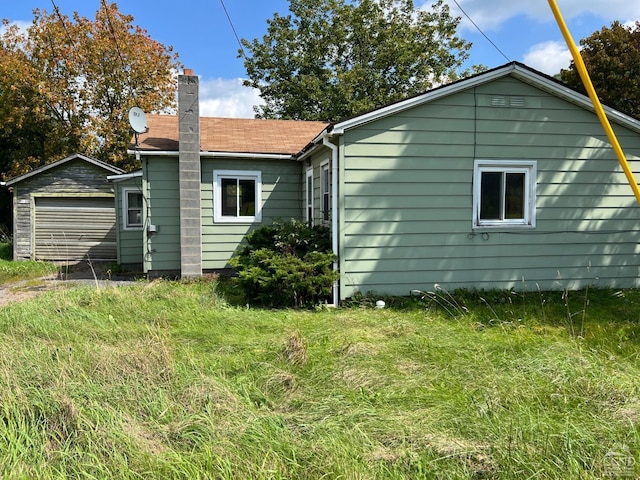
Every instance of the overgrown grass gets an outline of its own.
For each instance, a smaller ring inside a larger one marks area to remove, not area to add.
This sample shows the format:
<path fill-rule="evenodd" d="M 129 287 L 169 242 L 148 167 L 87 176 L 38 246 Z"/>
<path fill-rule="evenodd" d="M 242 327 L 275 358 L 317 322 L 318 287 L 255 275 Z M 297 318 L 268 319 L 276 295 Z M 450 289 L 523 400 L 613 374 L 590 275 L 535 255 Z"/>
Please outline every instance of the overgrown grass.
<path fill-rule="evenodd" d="M 364 306 L 312 311 L 273 311 L 231 307 L 220 298 L 214 283 L 155 282 L 122 288 L 61 290 L 0 310 L 0 476 L 23 478 L 70 478 L 371 479 L 437 478 L 562 479 L 637 478 L 640 447 L 640 343 L 640 293 L 601 291 L 527 295 L 500 293 L 448 297 L 461 308 L 453 314 L 432 299 L 415 299 L 397 308 L 375 309 Z"/>
<path fill-rule="evenodd" d="M 56 266 L 50 263 L 35 261 L 12 261 L 12 245 L 9 243 L 0 243 L 0 284 L 22 280 L 27 280 L 39 277 L 56 272 Z"/>

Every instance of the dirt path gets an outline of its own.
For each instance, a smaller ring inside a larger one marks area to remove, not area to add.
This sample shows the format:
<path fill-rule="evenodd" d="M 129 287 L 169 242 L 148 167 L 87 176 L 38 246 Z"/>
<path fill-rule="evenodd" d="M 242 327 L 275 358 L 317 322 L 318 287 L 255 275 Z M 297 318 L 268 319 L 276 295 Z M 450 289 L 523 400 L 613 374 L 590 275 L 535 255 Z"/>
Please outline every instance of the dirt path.
<path fill-rule="evenodd" d="M 28 300 L 35 297 L 45 291 L 53 289 L 51 282 L 55 281 L 55 276 L 51 277 L 44 277 L 40 279 L 23 281 L 0 285 L 0 307 L 10 303 Z"/>
<path fill-rule="evenodd" d="M 90 285 L 104 287 L 109 286 L 114 287 L 136 283 L 135 275 L 112 276 L 99 265 L 93 265 L 89 266 L 85 265 L 76 265 L 65 271 L 36 279 L 22 281 L 0 285 L 0 307 L 11 303 L 29 300 L 44 292 L 64 288 L 68 288 L 75 285 Z"/>

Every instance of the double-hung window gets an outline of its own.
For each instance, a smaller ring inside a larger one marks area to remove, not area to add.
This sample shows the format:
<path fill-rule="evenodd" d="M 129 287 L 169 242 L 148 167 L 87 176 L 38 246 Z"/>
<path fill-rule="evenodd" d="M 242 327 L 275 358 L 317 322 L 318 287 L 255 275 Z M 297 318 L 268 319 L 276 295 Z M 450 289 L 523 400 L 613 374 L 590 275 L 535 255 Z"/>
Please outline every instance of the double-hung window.
<path fill-rule="evenodd" d="M 124 229 L 140 229 L 143 225 L 142 217 L 143 201 L 142 192 L 137 189 L 123 189 L 123 211 Z"/>
<path fill-rule="evenodd" d="M 314 222 L 314 195 L 313 168 L 309 168 L 306 172 L 306 186 L 305 190 L 306 202 L 306 221 L 309 226 L 313 226 Z"/>
<path fill-rule="evenodd" d="M 515 161 L 477 160 L 474 162 L 473 227 L 535 227 L 536 171 L 536 161 Z"/>
<path fill-rule="evenodd" d="M 330 194 L 330 176 L 329 163 L 327 162 L 321 165 L 321 175 L 320 179 L 321 185 L 322 218 L 325 222 L 330 220 L 331 211 Z"/>
<path fill-rule="evenodd" d="M 252 223 L 261 221 L 261 191 L 262 187 L 260 171 L 245 171 L 219 170 L 214 172 L 214 221 L 222 223 L 228 222 L 233 223 Z"/>

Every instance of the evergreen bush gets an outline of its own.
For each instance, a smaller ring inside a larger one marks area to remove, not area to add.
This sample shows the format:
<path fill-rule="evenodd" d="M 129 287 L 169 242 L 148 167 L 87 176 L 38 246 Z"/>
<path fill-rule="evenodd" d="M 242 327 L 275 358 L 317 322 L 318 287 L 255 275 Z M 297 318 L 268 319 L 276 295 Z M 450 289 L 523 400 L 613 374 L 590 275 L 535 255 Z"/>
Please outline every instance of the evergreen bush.
<path fill-rule="evenodd" d="M 230 262 L 237 274 L 236 280 L 248 302 L 269 307 L 302 307 L 330 301 L 333 283 L 338 279 L 338 273 L 333 270 L 333 263 L 336 258 L 331 249 L 330 230 L 324 226 L 311 226 L 296 220 L 288 222 L 277 222 L 271 225 L 260 227 L 245 237 L 246 244 L 239 249 L 236 255 Z"/>

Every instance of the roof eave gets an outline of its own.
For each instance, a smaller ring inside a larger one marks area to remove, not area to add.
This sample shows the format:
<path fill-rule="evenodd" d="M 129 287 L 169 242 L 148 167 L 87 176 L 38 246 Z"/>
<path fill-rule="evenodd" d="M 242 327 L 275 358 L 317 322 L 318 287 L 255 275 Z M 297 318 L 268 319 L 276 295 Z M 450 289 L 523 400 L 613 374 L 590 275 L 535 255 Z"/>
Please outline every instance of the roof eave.
<path fill-rule="evenodd" d="M 481 74 L 456 82 L 436 88 L 427 92 L 405 100 L 395 103 L 347 120 L 335 124 L 331 132 L 338 135 L 342 135 L 345 131 L 356 127 L 394 114 L 438 99 L 444 97 L 461 90 L 478 86 L 509 74 L 513 71 L 516 66 L 515 64 L 508 64 L 494 70 Z"/>
<path fill-rule="evenodd" d="M 122 174 L 112 175 L 106 177 L 108 181 L 116 183 L 122 181 L 138 177 L 142 177 L 142 172 L 143 171 L 139 170 L 138 171 L 127 173 Z"/>
<path fill-rule="evenodd" d="M 201 151 L 200 156 L 204 158 L 231 158 L 254 159 L 269 159 L 274 160 L 283 159 L 287 160 L 294 159 L 296 155 L 289 153 L 272 153 L 250 152 L 232 152 L 210 151 Z M 151 157 L 168 157 L 166 156 L 175 157 L 179 156 L 179 151 L 141 150 L 136 151 L 142 156 Z M 128 150 L 127 154 L 136 154 L 135 150 Z"/>
<path fill-rule="evenodd" d="M 114 174 L 120 174 L 124 173 L 124 170 L 101 161 L 81 154 L 76 153 L 62 159 L 40 167 L 33 170 L 25 174 L 13 178 L 5 182 L 5 186 L 11 186 L 22 181 L 39 174 L 62 165 L 74 159 L 79 158 L 101 168 L 110 171 Z"/>
<path fill-rule="evenodd" d="M 517 62 L 512 62 L 501 67 L 443 86 L 422 94 L 335 124 L 331 132 L 340 135 L 346 131 L 388 116 L 444 97 L 466 89 L 473 88 L 503 77 L 510 75 L 522 81 L 591 111 L 595 111 L 593 105 L 588 97 L 537 71 Z M 604 106 L 605 110 L 610 119 L 640 134 L 640 121 L 610 107 Z"/>

